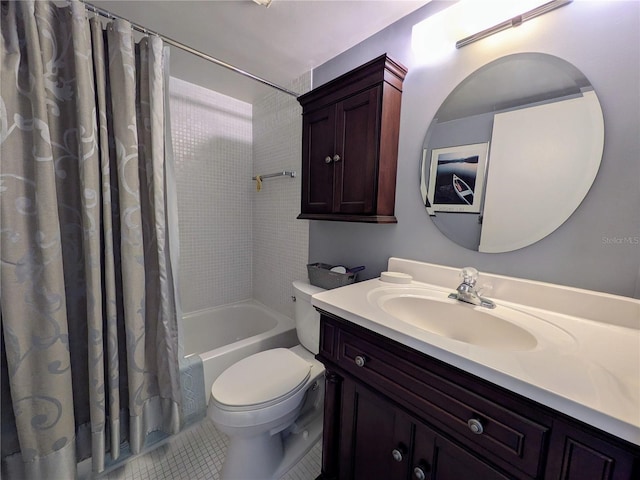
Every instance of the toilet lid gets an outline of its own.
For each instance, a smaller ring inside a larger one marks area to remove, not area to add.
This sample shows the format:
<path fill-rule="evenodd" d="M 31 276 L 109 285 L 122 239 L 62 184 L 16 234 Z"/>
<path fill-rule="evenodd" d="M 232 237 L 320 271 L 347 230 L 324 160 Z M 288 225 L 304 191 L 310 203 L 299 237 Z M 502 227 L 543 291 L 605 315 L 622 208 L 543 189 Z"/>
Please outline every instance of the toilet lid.
<path fill-rule="evenodd" d="M 274 403 L 297 392 L 305 383 L 309 377 L 311 365 L 293 352 L 284 348 L 277 348 L 255 354 L 241 360 L 224 371 L 214 382 L 211 391 L 213 398 L 219 404 L 234 407 L 246 407 Z"/>

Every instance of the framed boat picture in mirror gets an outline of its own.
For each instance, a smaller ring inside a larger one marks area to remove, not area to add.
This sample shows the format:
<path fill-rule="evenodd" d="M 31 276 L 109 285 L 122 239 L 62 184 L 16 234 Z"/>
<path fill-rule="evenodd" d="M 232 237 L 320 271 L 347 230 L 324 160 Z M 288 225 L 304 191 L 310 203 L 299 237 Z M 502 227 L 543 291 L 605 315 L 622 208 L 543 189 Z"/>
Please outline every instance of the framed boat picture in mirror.
<path fill-rule="evenodd" d="M 488 156 L 489 142 L 441 148 L 431 150 L 429 183 L 426 198 L 426 208 L 429 213 L 439 211 L 446 212 L 479 213 L 481 209 L 485 179 L 486 164 Z M 429 149 L 424 149 L 423 156 L 423 162 L 428 162 Z"/>

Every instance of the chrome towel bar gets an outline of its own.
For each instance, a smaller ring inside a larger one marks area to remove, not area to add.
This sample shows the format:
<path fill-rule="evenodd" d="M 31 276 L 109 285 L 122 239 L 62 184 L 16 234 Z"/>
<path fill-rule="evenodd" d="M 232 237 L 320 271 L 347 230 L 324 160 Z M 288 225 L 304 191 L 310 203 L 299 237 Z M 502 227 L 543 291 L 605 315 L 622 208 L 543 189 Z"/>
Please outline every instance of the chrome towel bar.
<path fill-rule="evenodd" d="M 295 178 L 297 174 L 296 171 L 281 171 L 281 172 L 259 175 L 260 179 L 262 180 L 270 178 L 287 176 L 293 178 Z M 251 180 L 257 180 L 257 176 L 253 176 Z"/>

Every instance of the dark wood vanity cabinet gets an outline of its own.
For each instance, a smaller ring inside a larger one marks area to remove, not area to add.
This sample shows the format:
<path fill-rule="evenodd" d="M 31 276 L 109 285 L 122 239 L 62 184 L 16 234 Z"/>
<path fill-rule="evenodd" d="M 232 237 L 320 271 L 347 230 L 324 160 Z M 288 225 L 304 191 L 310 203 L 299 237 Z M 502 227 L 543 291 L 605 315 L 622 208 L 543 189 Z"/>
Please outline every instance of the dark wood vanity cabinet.
<path fill-rule="evenodd" d="M 379 223 L 395 223 L 394 208 L 401 97 L 406 68 L 384 55 L 297 98 L 303 108 L 302 161 L 302 189 L 301 212 L 298 218 L 309 219 L 351 221 Z"/>
<path fill-rule="evenodd" d="M 360 383 L 348 378 L 343 379 L 342 391 L 342 418 L 354 419 L 340 429 L 339 442 L 342 447 L 340 453 L 338 471 L 338 478 L 400 480 L 411 478 L 418 479 L 437 478 L 443 480 L 457 480 L 466 479 L 505 480 L 509 478 L 448 440 L 422 422 L 406 414 L 400 409 L 391 408 L 387 400 L 368 389 Z"/>
<path fill-rule="evenodd" d="M 628 480 L 640 478 L 640 448 L 569 418 L 559 413 L 377 334 L 327 313 L 322 313 L 319 360 L 327 367 L 324 422 L 322 479 L 373 479 L 486 480 L 501 479 Z"/>

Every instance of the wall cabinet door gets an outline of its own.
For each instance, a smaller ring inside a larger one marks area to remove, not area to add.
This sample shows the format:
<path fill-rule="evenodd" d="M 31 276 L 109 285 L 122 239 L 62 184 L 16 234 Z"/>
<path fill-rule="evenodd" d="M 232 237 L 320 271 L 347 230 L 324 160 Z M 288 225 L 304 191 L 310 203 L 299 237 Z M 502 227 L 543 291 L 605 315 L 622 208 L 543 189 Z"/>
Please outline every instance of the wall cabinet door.
<path fill-rule="evenodd" d="M 347 214 L 374 214 L 375 205 L 377 162 L 377 141 L 379 134 L 378 110 L 380 87 L 375 87 L 338 103 L 336 107 L 336 151 L 338 156 L 333 163 L 334 171 L 334 197 L 333 212 Z"/>
<path fill-rule="evenodd" d="M 377 160 L 376 142 L 378 135 L 378 125 L 377 116 L 379 101 L 379 88 L 374 88 L 348 98 L 336 104 L 315 111 L 304 117 L 303 124 L 303 167 L 305 171 L 302 195 L 302 210 L 307 213 L 370 214 L 374 211 L 375 203 Z"/>
<path fill-rule="evenodd" d="M 304 117 L 303 124 L 303 171 L 307 173 L 303 175 L 302 194 L 302 210 L 309 213 L 324 213 L 331 212 L 333 208 L 333 197 L 334 169 L 333 157 L 335 150 L 335 106 L 329 106 L 315 111 Z"/>

